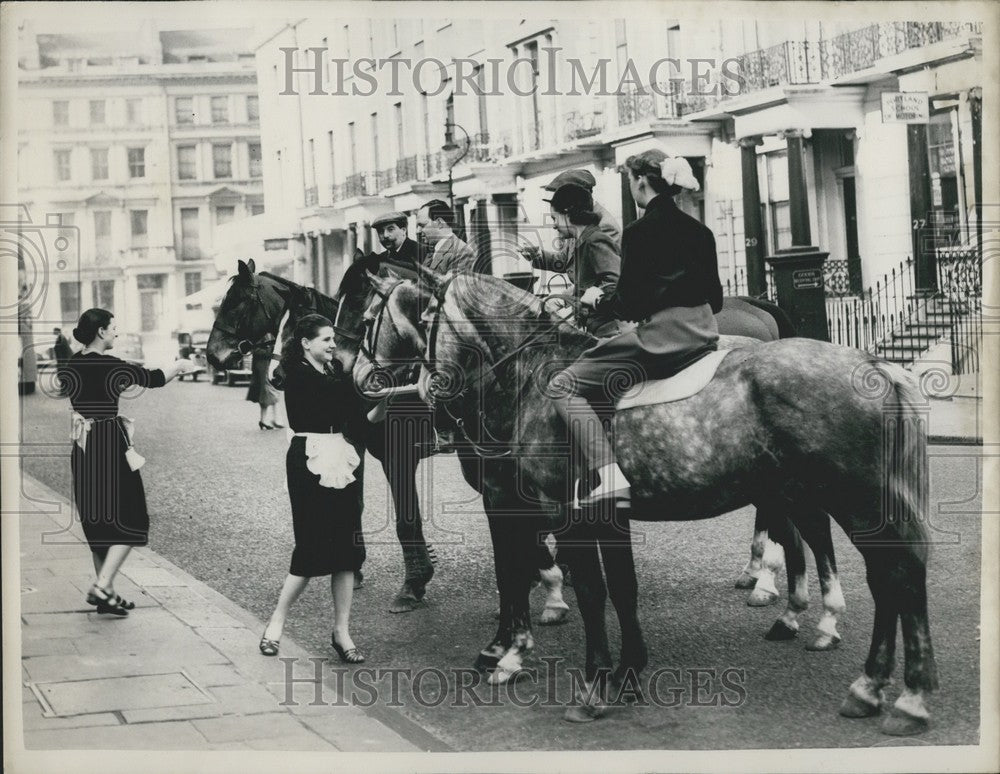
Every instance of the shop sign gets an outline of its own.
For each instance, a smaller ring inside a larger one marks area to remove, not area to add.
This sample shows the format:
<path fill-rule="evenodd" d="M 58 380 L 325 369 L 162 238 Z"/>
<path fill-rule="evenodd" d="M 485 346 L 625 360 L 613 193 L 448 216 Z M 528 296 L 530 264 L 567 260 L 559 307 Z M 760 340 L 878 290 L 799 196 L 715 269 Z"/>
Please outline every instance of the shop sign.
<path fill-rule="evenodd" d="M 882 92 L 881 101 L 882 123 L 891 123 L 923 124 L 929 122 L 929 96 L 927 92 Z"/>

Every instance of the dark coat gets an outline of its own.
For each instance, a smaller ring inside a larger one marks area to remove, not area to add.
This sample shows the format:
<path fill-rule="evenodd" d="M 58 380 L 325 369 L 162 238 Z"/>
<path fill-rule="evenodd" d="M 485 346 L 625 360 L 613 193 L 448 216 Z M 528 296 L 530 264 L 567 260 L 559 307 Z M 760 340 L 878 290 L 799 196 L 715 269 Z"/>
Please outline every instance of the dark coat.
<path fill-rule="evenodd" d="M 708 303 L 715 314 L 722 309 L 722 288 L 718 273 L 718 264 L 714 236 L 706 226 L 677 208 L 671 196 L 659 195 L 649 202 L 643 216 L 628 226 L 623 234 L 621 274 L 614 293 L 605 295 L 597 304 L 597 311 L 624 319 L 638 321 L 648 318 L 667 307 L 695 307 Z"/>

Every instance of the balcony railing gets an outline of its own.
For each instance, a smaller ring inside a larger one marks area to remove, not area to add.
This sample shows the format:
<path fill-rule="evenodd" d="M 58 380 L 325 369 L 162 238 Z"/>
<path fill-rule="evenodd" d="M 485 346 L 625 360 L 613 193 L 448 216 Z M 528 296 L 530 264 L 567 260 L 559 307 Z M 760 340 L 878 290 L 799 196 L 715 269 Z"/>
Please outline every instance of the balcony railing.
<path fill-rule="evenodd" d="M 778 45 L 744 54 L 736 58 L 736 71 L 740 73 L 743 85 L 738 94 L 722 96 L 738 96 L 780 85 L 813 84 L 842 77 L 870 68 L 879 60 L 946 40 L 982 34 L 982 23 L 920 22 L 886 22 L 870 25 L 821 42 L 787 41 Z"/>
<path fill-rule="evenodd" d="M 605 116 L 603 112 L 597 109 L 592 109 L 588 111 L 573 111 L 564 115 L 564 141 L 569 142 L 576 141 L 601 134 L 605 129 Z"/>
<path fill-rule="evenodd" d="M 620 94 L 617 99 L 619 126 L 625 126 L 656 119 L 661 120 L 679 119 L 688 114 L 702 110 L 717 101 L 717 97 L 710 94 L 691 94 L 691 84 L 663 82 L 653 86 L 649 85 Z"/>
<path fill-rule="evenodd" d="M 333 185 L 331 191 L 331 199 L 335 202 L 366 195 L 375 195 L 376 192 L 374 179 L 376 175 L 369 175 L 369 173 L 364 172 L 353 174 L 349 176 L 341 183 Z"/>
<path fill-rule="evenodd" d="M 490 163 L 502 161 L 511 155 L 511 149 L 509 141 L 506 135 L 485 132 L 473 135 L 470 139 L 470 148 L 465 160 L 480 163 Z"/>

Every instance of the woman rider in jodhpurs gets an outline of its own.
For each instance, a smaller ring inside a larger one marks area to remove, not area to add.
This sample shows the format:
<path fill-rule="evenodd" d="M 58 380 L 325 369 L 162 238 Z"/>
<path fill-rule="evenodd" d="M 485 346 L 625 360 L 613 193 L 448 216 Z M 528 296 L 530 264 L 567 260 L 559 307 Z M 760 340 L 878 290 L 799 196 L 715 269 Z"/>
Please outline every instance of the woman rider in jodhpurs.
<path fill-rule="evenodd" d="M 561 388 L 569 392 L 555 399 L 557 408 L 586 457 L 587 467 L 599 470 L 600 484 L 588 495 L 579 497 L 582 506 L 613 498 L 618 506 L 627 506 L 630 496 L 629 483 L 616 462 L 612 443 L 603 431 L 593 403 L 613 403 L 618 396 L 608 394 L 608 375 L 621 371 L 648 379 L 661 379 L 678 372 L 717 348 L 718 334 L 714 313 L 721 309 L 722 298 L 714 236 L 706 226 L 678 209 L 672 197 L 684 189 L 699 190 L 689 164 L 682 158 L 672 158 L 656 148 L 626 159 L 633 199 L 645 214 L 627 227 L 623 233 L 621 273 L 615 291 L 606 294 L 597 286 L 587 289 L 580 302 L 593 307 L 596 313 L 639 322 L 635 329 L 598 342 L 567 368 Z"/>

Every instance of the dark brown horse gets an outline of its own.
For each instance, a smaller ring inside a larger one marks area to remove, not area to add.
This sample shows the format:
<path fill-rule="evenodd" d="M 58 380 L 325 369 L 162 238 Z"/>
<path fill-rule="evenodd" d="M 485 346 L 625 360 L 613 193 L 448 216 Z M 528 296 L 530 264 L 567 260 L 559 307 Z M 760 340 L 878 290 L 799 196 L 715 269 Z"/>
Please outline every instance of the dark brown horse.
<path fill-rule="evenodd" d="M 551 514 L 561 553 L 571 567 L 586 634 L 586 674 L 598 687 L 582 705 L 569 709 L 568 720 L 591 720 L 603 713 L 604 687 L 609 676 L 628 684 L 646 666 L 647 652 L 640 627 L 629 520 L 687 520 L 713 517 L 752 503 L 765 513 L 785 512 L 810 546 L 831 515 L 863 555 L 876 610 L 869 658 L 840 710 L 851 718 L 878 714 L 894 665 L 897 621 L 901 621 L 905 648 L 905 689 L 882 726 L 888 734 L 910 734 L 927 728 L 925 693 L 938 687 L 927 617 L 925 503 L 926 441 L 913 386 L 906 373 L 863 352 L 805 339 L 790 339 L 745 347 L 728 355 L 707 387 L 686 400 L 620 411 L 614 419 L 617 456 L 632 485 L 632 510 L 626 515 L 568 510 L 574 479 L 582 474 L 566 441 L 566 430 L 545 394 L 558 386 L 560 366 L 573 361 L 594 339 L 547 313 L 538 299 L 496 278 L 461 275 L 435 289 L 437 299 L 429 311 L 428 349 L 421 380 L 422 393 L 446 404 L 453 416 L 480 427 L 478 449 L 490 455 L 509 450 L 521 491 Z M 614 673 L 605 629 L 604 604 L 609 591 L 623 632 L 620 662 Z M 532 647 L 529 631 L 501 661 L 501 669 L 518 669 L 521 655 Z M 356 368 L 355 379 L 361 385 L 366 375 Z M 774 537 L 790 548 L 779 528 Z M 607 585 L 602 577 L 598 552 L 603 559 Z"/>

